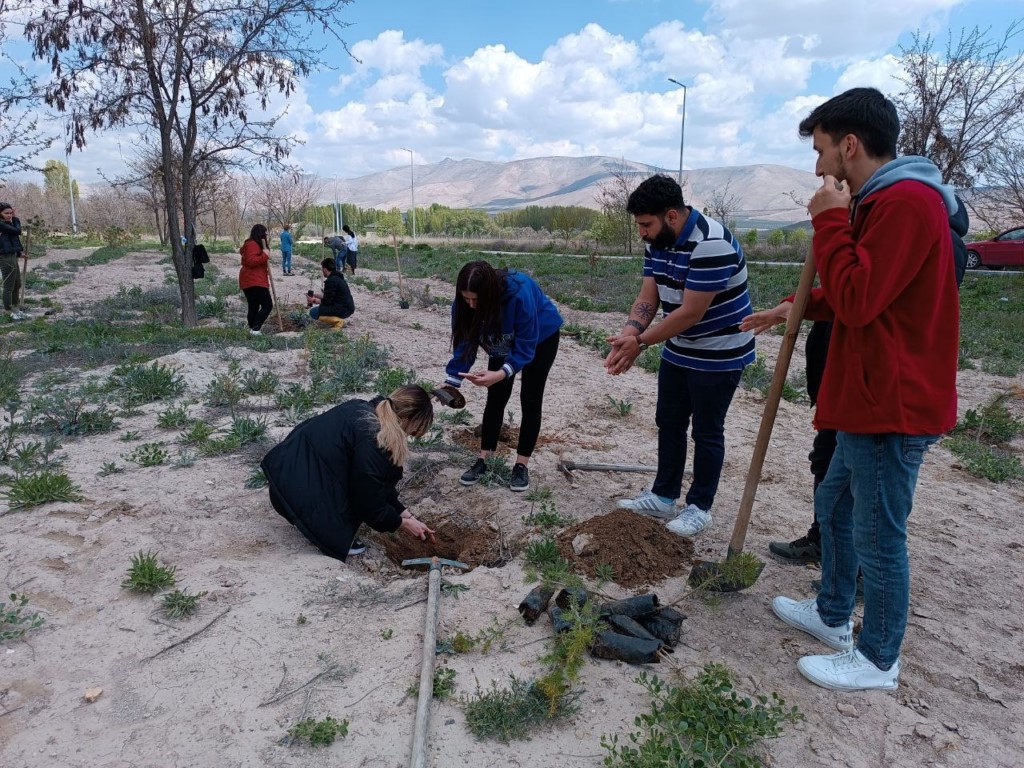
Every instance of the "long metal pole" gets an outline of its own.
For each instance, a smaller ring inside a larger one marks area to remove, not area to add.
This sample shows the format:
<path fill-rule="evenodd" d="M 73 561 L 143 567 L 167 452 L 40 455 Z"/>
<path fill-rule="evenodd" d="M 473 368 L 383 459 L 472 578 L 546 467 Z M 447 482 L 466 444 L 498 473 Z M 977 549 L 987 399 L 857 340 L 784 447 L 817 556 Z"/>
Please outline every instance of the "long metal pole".
<path fill-rule="evenodd" d="M 410 156 L 411 199 L 412 204 L 411 213 L 412 239 L 415 244 L 416 240 L 416 213 L 415 200 L 414 177 L 414 154 L 412 150 L 403 147 L 402 150 L 409 152 Z"/>
<path fill-rule="evenodd" d="M 669 81 L 677 85 L 683 89 L 682 116 L 681 123 L 680 157 L 679 161 L 678 182 L 681 187 L 682 185 L 683 163 L 684 158 L 685 136 L 686 97 L 687 93 L 687 86 L 672 78 L 668 78 Z"/>

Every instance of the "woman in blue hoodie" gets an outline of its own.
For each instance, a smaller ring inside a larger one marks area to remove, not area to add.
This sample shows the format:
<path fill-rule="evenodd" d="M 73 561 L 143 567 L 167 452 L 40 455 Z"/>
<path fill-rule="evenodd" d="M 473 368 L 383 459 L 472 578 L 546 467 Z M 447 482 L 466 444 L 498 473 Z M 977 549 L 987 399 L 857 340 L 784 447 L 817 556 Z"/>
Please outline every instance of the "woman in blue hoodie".
<path fill-rule="evenodd" d="M 495 451 L 506 406 L 511 396 L 515 375 L 522 370 L 521 407 L 522 415 L 516 461 L 510 483 L 511 491 L 526 491 L 529 487 L 528 463 L 539 436 L 545 385 L 557 353 L 562 318 L 554 304 L 531 277 L 522 273 L 494 269 L 486 260 L 466 263 L 458 275 L 452 311 L 452 340 L 453 356 L 446 368 L 446 384 L 459 387 L 464 379 L 488 390 L 482 425 L 481 450 L 474 464 L 460 479 L 461 485 L 475 485 L 486 472 L 485 460 Z M 487 371 L 470 373 L 481 347 L 488 355 Z"/>

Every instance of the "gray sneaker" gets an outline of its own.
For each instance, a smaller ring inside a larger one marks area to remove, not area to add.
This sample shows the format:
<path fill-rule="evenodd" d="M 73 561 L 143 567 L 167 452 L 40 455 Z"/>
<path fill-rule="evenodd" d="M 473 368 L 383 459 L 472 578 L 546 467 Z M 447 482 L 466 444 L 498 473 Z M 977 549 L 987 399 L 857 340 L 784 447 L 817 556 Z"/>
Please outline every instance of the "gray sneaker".
<path fill-rule="evenodd" d="M 521 463 L 516 463 L 512 470 L 509 488 L 515 492 L 522 492 L 528 490 L 530 486 L 529 475 L 527 466 Z"/>
<path fill-rule="evenodd" d="M 786 623 L 809 634 L 829 646 L 840 651 L 846 651 L 853 648 L 853 624 L 851 620 L 839 627 L 830 627 L 824 624 L 819 614 L 815 598 L 800 601 L 796 601 L 780 595 L 773 600 L 772 607 L 775 614 Z"/>
<path fill-rule="evenodd" d="M 487 471 L 487 466 L 484 459 L 478 458 L 475 462 L 460 478 L 460 483 L 464 486 L 471 486 L 476 484 Z"/>
<path fill-rule="evenodd" d="M 658 496 L 648 490 L 631 499 L 624 499 L 617 501 L 616 507 L 635 511 L 658 518 L 669 520 L 675 518 L 678 512 L 673 502 L 665 503 Z"/>
<path fill-rule="evenodd" d="M 686 536 L 693 536 L 705 529 L 713 521 L 709 512 L 701 509 L 694 504 L 690 504 L 680 513 L 678 517 L 667 524 L 666 528 L 677 535 Z"/>

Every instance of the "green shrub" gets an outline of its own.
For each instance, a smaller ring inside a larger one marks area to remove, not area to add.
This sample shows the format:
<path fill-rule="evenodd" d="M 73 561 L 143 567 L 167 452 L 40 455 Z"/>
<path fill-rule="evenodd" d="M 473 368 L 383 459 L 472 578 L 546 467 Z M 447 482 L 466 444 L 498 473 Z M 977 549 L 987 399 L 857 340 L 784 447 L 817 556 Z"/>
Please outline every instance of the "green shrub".
<path fill-rule="evenodd" d="M 947 447 L 962 460 L 965 469 L 971 474 L 997 483 L 1024 477 L 1024 469 L 1020 459 L 1009 450 L 981 442 L 962 435 L 957 435 L 946 440 Z"/>
<path fill-rule="evenodd" d="M 171 367 L 154 361 L 150 366 L 136 363 L 125 364 L 117 367 L 111 375 L 109 386 L 112 391 L 118 392 L 126 405 L 137 405 L 176 397 L 184 391 L 185 385 L 183 378 Z"/>
<path fill-rule="evenodd" d="M 165 448 L 163 443 L 145 443 L 138 446 L 128 454 L 123 457 L 127 460 L 138 464 L 142 467 L 148 467 L 159 466 L 165 463 L 169 457 L 169 453 Z"/>
<path fill-rule="evenodd" d="M 533 730 L 548 723 L 566 718 L 576 711 L 573 700 L 561 700 L 553 712 L 547 697 L 534 680 L 524 680 L 510 675 L 509 687 L 500 689 L 496 681 L 492 681 L 490 689 L 483 690 L 477 685 L 475 694 L 462 699 L 469 731 L 478 739 L 492 739 L 505 742 L 515 739 L 526 739 Z"/>
<path fill-rule="evenodd" d="M 11 592 L 9 596 L 10 604 L 0 601 L 0 641 L 20 638 L 29 631 L 41 627 L 45 620 L 38 612 L 28 613 L 25 609 L 29 601 L 27 596 Z"/>
<path fill-rule="evenodd" d="M 628 742 L 620 746 L 618 735 L 602 736 L 602 747 L 609 752 L 603 764 L 610 768 L 652 768 L 663 766 L 683 768 L 705 768 L 709 766 L 727 766 L 731 768 L 759 768 L 764 764 L 763 741 L 781 736 L 784 725 L 802 720 L 803 716 L 796 707 L 786 709 L 784 700 L 773 692 L 770 697 L 742 698 L 734 691 L 730 670 L 721 664 L 707 664 L 695 680 L 673 687 L 653 675 L 641 674 L 637 680 L 650 694 L 652 703 L 650 712 L 637 717 L 635 723 L 640 729 L 628 735 Z"/>
<path fill-rule="evenodd" d="M 197 611 L 199 600 L 208 593 L 204 591 L 194 594 L 190 594 L 187 589 L 177 589 L 172 592 L 165 594 L 162 601 L 162 605 L 165 615 L 171 619 L 180 619 L 189 617 Z"/>
<path fill-rule="evenodd" d="M 318 721 L 313 718 L 308 718 L 289 728 L 288 735 L 295 739 L 306 740 L 313 746 L 328 746 L 334 742 L 336 738 L 344 738 L 348 735 L 349 720 L 337 720 L 329 715 L 323 719 Z"/>
<path fill-rule="evenodd" d="M 131 557 L 131 564 L 127 576 L 121 583 L 121 587 L 137 593 L 154 593 L 174 586 L 176 582 L 174 566 L 160 566 L 155 552 L 141 552 Z"/>

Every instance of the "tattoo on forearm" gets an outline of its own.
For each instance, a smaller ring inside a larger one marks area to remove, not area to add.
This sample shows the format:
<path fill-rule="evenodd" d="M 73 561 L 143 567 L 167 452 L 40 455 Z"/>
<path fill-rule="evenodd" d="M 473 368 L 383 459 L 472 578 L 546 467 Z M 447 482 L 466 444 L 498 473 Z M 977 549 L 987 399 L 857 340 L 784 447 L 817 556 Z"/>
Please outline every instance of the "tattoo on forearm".
<path fill-rule="evenodd" d="M 642 333 L 647 327 L 634 319 L 627 320 L 625 325 L 631 327 L 635 328 Z"/>
<path fill-rule="evenodd" d="M 631 316 L 635 316 L 644 323 L 643 328 L 646 328 L 654 318 L 656 313 L 656 306 L 647 302 L 638 301 L 633 306 Z"/>

